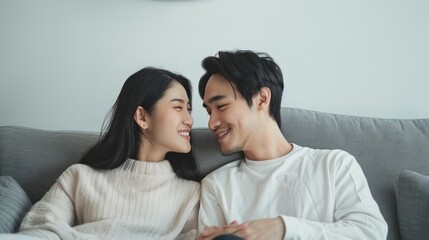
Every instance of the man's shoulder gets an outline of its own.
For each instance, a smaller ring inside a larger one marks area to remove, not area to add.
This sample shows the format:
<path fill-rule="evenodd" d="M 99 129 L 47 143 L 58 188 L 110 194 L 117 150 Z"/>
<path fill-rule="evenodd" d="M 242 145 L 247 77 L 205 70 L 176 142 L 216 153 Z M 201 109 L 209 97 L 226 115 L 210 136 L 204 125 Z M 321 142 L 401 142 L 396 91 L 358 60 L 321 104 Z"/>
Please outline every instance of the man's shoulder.
<path fill-rule="evenodd" d="M 325 158 L 330 159 L 334 158 L 351 157 L 352 155 L 346 151 L 341 149 L 320 149 L 307 147 L 303 147 L 299 146 L 300 151 L 304 152 L 308 155 L 317 158 Z"/>
<path fill-rule="evenodd" d="M 307 161 L 304 161 L 311 164 L 316 167 L 321 167 L 321 165 L 330 166 L 342 165 L 347 164 L 351 164 L 356 161 L 352 155 L 346 151 L 341 149 L 320 149 L 304 147 L 300 147 L 299 150 L 300 154 L 298 154 L 299 158 Z"/>
<path fill-rule="evenodd" d="M 297 169 L 306 169 L 305 173 L 311 173 L 310 175 L 306 175 L 311 182 L 311 179 L 321 179 L 315 177 L 316 172 L 320 176 L 324 176 L 323 179 L 329 179 L 332 177 L 336 177 L 341 176 L 347 172 L 351 169 L 359 166 L 359 164 L 356 160 L 355 157 L 346 151 L 341 149 L 319 149 L 303 147 L 300 149 L 300 154 L 293 160 L 297 160 L 292 165 Z"/>

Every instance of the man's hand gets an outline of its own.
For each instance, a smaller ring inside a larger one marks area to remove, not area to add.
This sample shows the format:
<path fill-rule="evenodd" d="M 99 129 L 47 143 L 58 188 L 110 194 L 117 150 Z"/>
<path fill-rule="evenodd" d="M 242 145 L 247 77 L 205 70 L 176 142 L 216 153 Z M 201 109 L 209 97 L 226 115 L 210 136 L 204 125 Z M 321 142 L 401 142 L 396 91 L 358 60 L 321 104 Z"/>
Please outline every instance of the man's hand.
<path fill-rule="evenodd" d="M 236 234 L 236 233 L 244 230 L 248 227 L 249 223 L 238 224 L 238 222 L 236 221 L 232 221 L 230 225 L 223 226 L 219 226 L 207 227 L 198 235 L 197 240 L 210 240 L 218 236 L 225 234 Z"/>
<path fill-rule="evenodd" d="M 206 227 L 202 233 L 198 236 L 197 240 L 209 240 L 221 235 L 226 234 L 232 234 L 247 240 L 263 240 L 267 239 L 280 240 L 284 238 L 286 232 L 285 225 L 283 221 L 279 216 L 275 218 L 271 218 L 254 220 L 246 222 L 242 224 L 238 224 L 238 222 L 234 221 L 229 225 L 220 227 Z"/>
<path fill-rule="evenodd" d="M 283 221 L 279 216 L 275 218 L 261 219 L 249 221 L 247 227 L 241 230 L 234 233 L 234 234 L 247 240 L 249 239 L 256 240 L 263 239 L 267 239 L 280 240 L 284 238 L 286 232 L 285 225 Z"/>

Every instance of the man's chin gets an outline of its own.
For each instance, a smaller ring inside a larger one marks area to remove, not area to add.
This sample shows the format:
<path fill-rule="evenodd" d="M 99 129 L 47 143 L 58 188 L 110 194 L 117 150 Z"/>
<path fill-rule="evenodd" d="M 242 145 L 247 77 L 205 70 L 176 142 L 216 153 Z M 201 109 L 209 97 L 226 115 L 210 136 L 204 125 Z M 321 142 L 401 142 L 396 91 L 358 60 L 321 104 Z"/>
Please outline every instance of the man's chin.
<path fill-rule="evenodd" d="M 221 152 L 224 154 L 231 154 L 237 152 L 242 150 L 236 147 L 226 147 L 221 145 Z"/>

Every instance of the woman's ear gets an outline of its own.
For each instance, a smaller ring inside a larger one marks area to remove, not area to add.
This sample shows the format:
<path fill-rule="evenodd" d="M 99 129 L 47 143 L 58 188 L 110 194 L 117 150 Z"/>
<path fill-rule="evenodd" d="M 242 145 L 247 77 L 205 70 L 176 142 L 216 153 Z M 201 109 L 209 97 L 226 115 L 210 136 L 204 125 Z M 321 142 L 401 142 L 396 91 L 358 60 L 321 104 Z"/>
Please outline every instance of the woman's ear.
<path fill-rule="evenodd" d="M 143 107 L 139 106 L 136 110 L 134 114 L 134 119 L 137 124 L 140 128 L 144 130 L 148 129 L 149 125 L 149 121 L 148 114 Z"/>
<path fill-rule="evenodd" d="M 271 98 L 271 90 L 267 87 L 262 87 L 260 90 L 259 94 L 257 95 L 258 101 L 258 109 L 262 110 L 263 109 L 269 109 L 270 102 Z"/>

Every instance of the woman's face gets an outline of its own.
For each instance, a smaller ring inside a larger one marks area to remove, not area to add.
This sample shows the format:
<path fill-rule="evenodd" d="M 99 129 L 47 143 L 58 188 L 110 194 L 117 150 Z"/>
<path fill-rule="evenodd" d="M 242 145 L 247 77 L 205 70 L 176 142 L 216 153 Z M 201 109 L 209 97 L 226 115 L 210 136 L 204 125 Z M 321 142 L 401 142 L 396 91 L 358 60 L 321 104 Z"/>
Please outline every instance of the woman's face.
<path fill-rule="evenodd" d="M 149 126 L 146 132 L 147 133 L 147 137 L 150 142 L 151 147 L 166 153 L 171 151 L 172 152 L 186 153 L 191 150 L 190 137 L 190 133 L 193 122 L 190 103 L 184 87 L 176 81 L 172 81 L 171 85 L 166 91 L 164 95 L 156 104 L 154 110 L 149 117 Z"/>

